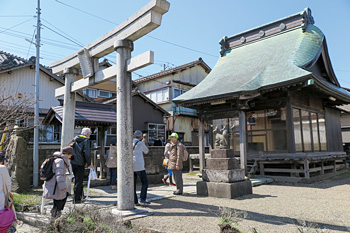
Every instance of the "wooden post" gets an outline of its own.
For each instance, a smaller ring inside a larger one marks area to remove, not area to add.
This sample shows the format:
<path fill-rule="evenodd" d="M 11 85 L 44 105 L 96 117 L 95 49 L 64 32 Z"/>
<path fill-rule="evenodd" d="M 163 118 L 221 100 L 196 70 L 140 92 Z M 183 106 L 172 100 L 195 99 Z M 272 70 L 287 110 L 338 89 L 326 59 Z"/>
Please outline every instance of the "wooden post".
<path fill-rule="evenodd" d="M 104 172 L 105 174 L 105 158 L 104 160 L 105 150 L 104 140 L 105 136 L 105 127 L 103 126 L 101 127 L 99 127 L 99 137 L 98 139 L 99 143 L 100 165 L 100 173 L 99 178 L 101 179 L 105 178 Z"/>
<path fill-rule="evenodd" d="M 259 162 L 260 171 L 260 175 L 264 176 L 265 175 L 264 170 L 264 163 L 263 162 Z"/>
<path fill-rule="evenodd" d="M 204 136 L 205 138 L 204 131 L 204 123 L 202 118 L 200 118 L 199 127 L 199 158 L 200 168 L 200 172 L 202 172 L 205 167 L 205 145 Z"/>
<path fill-rule="evenodd" d="M 245 169 L 246 172 L 247 170 L 247 155 L 246 136 L 246 129 L 245 112 L 243 111 L 239 111 L 239 119 L 240 137 L 240 153 L 241 169 Z"/>
<path fill-rule="evenodd" d="M 304 163 L 304 171 L 305 177 L 306 179 L 310 179 L 309 164 L 309 162 L 307 158 L 305 158 Z"/>
<path fill-rule="evenodd" d="M 208 124 L 209 136 L 209 153 L 211 154 L 212 149 L 214 149 L 213 138 L 213 128 L 212 126 L 213 122 L 212 120 L 208 120 Z"/>

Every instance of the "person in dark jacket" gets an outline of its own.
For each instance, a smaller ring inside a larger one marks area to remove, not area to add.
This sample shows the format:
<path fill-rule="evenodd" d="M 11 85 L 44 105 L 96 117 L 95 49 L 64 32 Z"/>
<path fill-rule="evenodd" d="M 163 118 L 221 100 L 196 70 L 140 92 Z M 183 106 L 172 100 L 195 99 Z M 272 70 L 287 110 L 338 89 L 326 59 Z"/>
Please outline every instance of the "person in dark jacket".
<path fill-rule="evenodd" d="M 72 169 L 75 179 L 74 190 L 74 197 L 73 201 L 77 204 L 82 202 L 83 190 L 83 182 L 85 166 L 87 164 L 90 168 L 94 168 L 93 167 L 91 160 L 90 149 L 90 144 L 89 139 L 91 132 L 90 128 L 83 128 L 80 135 L 74 138 L 71 144 L 70 144 L 74 149 L 74 157 L 71 161 Z"/>

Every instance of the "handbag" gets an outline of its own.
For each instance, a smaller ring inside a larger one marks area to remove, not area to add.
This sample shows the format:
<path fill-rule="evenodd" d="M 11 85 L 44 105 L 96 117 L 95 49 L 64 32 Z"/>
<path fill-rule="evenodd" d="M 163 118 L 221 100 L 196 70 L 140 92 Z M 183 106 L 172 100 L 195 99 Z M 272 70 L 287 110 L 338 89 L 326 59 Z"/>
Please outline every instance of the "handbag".
<path fill-rule="evenodd" d="M 165 158 L 163 160 L 162 166 L 167 167 L 168 165 L 169 159 Z"/>
<path fill-rule="evenodd" d="M 14 211 L 10 209 L 6 206 L 5 207 L 5 208 L 1 210 L 0 211 L 0 232 L 7 232 L 13 224 L 15 222 L 16 218 Z"/>
<path fill-rule="evenodd" d="M 97 180 L 97 178 L 98 180 L 97 175 L 95 171 L 94 168 L 90 168 L 90 180 Z"/>

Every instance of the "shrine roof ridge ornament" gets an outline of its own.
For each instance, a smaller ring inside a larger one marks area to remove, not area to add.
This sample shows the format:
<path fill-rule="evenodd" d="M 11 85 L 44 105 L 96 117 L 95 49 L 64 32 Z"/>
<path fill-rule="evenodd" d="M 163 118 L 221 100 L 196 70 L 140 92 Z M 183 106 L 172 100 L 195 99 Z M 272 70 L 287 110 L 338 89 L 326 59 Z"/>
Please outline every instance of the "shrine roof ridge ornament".
<path fill-rule="evenodd" d="M 291 30 L 302 28 L 304 33 L 309 24 L 314 24 L 314 20 L 311 14 L 311 8 L 305 8 L 304 11 L 263 25 L 234 35 L 229 37 L 225 36 L 218 42 L 221 46 L 220 54 L 224 57 L 225 52 L 230 50 L 236 47 L 244 46 L 246 44 L 250 42 L 256 41 L 268 37 Z"/>
<path fill-rule="evenodd" d="M 71 68 L 69 67 L 79 68 L 79 61 L 78 54 L 83 50 L 88 51 L 90 56 L 93 58 L 99 58 L 105 56 L 114 51 L 114 42 L 118 40 L 122 40 L 126 39 L 131 41 L 135 41 L 153 30 L 160 26 L 162 17 L 163 13 L 164 14 L 169 10 L 170 4 L 167 0 L 153 0 L 125 21 L 110 31 L 91 43 L 87 45 L 79 51 L 75 52 L 72 54 L 58 61 L 50 63 L 50 67 L 53 73 L 58 74 L 62 74 L 65 68 Z"/>

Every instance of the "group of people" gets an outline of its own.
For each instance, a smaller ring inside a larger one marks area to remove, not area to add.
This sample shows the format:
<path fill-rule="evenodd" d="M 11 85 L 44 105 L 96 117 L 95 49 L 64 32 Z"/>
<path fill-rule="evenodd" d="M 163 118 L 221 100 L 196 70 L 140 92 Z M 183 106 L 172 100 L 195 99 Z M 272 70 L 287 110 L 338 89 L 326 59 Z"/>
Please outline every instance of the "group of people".
<path fill-rule="evenodd" d="M 71 193 L 71 181 L 74 176 L 74 188 L 73 203 L 78 204 L 83 202 L 83 183 L 85 167 L 93 168 L 90 151 L 90 145 L 89 138 L 92 131 L 88 128 L 83 128 L 80 135 L 74 138 L 70 144 L 62 148 L 60 152 L 56 152 L 52 155 L 53 159 L 52 166 L 53 177 L 45 181 L 43 187 L 43 197 L 47 199 L 53 199 L 53 207 L 51 211 L 52 218 L 60 217 L 65 205 L 68 197 Z M 136 206 L 141 205 L 149 205 L 150 203 L 147 199 L 148 181 L 145 166 L 144 154 L 150 152 L 143 139 L 143 133 L 139 130 L 134 131 L 133 146 L 134 184 L 134 203 Z M 166 179 L 170 178 L 170 185 L 176 186 L 175 195 L 183 195 L 183 182 L 182 178 L 183 158 L 185 147 L 182 143 L 178 142 L 178 134 L 173 132 L 170 136 L 166 145 L 164 154 L 169 162 L 167 166 L 169 174 L 162 180 L 167 185 Z M 5 157 L 4 153 L 0 151 L 0 215 L 5 206 L 5 201 L 11 189 L 11 180 L 7 169 L 4 165 Z M 116 138 L 112 138 L 108 157 L 106 161 L 106 165 L 110 170 L 110 185 L 111 189 L 117 189 L 116 183 L 117 175 L 117 147 Z M 142 185 L 140 195 L 140 200 L 138 199 L 136 191 L 137 177 L 139 177 Z M 175 184 L 173 183 L 172 176 L 174 176 Z"/>

